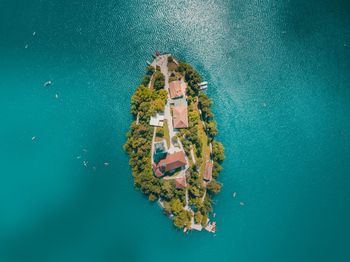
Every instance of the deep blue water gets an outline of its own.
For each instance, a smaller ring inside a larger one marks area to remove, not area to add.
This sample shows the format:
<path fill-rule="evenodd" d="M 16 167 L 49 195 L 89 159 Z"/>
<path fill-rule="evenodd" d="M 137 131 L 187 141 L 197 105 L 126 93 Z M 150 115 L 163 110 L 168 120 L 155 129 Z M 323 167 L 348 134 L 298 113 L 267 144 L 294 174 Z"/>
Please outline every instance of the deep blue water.
<path fill-rule="evenodd" d="M 248 261 L 350 261 L 350 5 L 344 0 L 309 1 L 199 0 L 178 1 L 162 0 L 99 1 L 0 0 L 0 255 L 0 262 L 15 261 Z M 220 129 L 219 137 L 226 149 L 226 159 L 221 179 L 224 184 L 222 193 L 215 198 L 218 228 L 216 236 L 204 232 L 185 235 L 176 231 L 158 207 L 133 189 L 128 160 L 122 148 L 130 124 L 129 101 L 144 72 L 145 62 L 156 48 L 169 52 L 195 66 L 210 84 L 208 92 L 215 102 L 213 109 Z M 51 79 L 54 85 L 47 89 L 42 84 Z M 238 200 L 231 198 L 235 190 Z M 245 201 L 245 206 L 241 207 L 238 201 Z M 88 160 L 88 168 L 81 163 Z"/>

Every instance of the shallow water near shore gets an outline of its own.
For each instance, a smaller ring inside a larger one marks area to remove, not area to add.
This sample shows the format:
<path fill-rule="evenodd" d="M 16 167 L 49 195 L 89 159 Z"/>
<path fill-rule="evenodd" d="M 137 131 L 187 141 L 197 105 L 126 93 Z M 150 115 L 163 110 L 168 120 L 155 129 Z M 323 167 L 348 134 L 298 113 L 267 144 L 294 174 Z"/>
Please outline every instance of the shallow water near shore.
<path fill-rule="evenodd" d="M 0 165 L 0 261 L 238 261 L 350 261 L 349 242 L 350 222 L 350 32 L 349 5 L 344 1 L 231 1 L 227 0 L 153 1 L 37 1 L 17 1 L 1 0 L 0 5 Z M 178 233 L 156 204 L 149 203 L 145 197 L 134 190 L 128 159 L 122 148 L 131 120 L 129 99 L 143 76 L 146 63 L 157 48 L 192 64 L 210 84 L 207 92 L 214 102 L 213 108 L 220 132 L 218 138 L 226 148 L 226 159 L 220 180 L 224 183 L 223 191 L 214 199 L 218 233 L 195 232 L 188 234 Z M 54 83 L 45 89 L 44 83 L 49 80 Z"/>

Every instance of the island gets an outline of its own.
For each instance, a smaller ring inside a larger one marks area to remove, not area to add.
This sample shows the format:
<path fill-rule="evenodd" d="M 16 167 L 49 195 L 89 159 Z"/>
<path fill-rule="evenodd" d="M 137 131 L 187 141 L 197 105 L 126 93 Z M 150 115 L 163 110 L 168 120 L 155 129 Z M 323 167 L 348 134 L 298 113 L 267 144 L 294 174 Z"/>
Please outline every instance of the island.
<path fill-rule="evenodd" d="M 213 214 L 213 196 L 221 191 L 222 184 L 217 181 L 224 158 L 224 146 L 215 139 L 218 132 L 211 106 L 213 102 L 205 93 L 208 84 L 191 65 L 178 60 L 170 54 L 161 54 L 157 50 L 152 63 L 148 62 L 146 73 L 131 99 L 131 110 L 134 120 L 131 125 L 124 148 L 130 158 L 129 162 L 134 180 L 134 186 L 147 196 L 150 201 L 157 201 L 168 217 L 172 219 L 175 226 L 183 231 L 204 229 L 210 232 L 216 232 L 215 212 Z"/>

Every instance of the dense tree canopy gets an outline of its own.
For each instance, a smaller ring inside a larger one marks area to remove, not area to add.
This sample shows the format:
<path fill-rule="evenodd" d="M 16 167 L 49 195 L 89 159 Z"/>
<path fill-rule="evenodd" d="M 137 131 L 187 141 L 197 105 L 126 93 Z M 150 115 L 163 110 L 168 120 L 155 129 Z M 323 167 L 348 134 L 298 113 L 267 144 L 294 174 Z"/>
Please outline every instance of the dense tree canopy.
<path fill-rule="evenodd" d="M 213 178 L 207 185 L 207 188 L 209 192 L 216 194 L 220 192 L 222 185 L 219 183 Z"/>
<path fill-rule="evenodd" d="M 156 73 L 154 75 L 154 89 L 159 90 L 164 88 L 165 84 L 165 77 L 160 71 L 156 71 Z"/>
<path fill-rule="evenodd" d="M 190 227 L 193 216 L 196 223 L 201 223 L 204 227 L 207 223 L 209 214 L 212 210 L 212 201 L 211 197 L 219 192 L 222 185 L 216 179 L 222 169 L 221 164 L 224 159 L 224 150 L 223 145 L 215 140 L 218 131 L 211 108 L 213 102 L 209 97 L 199 90 L 198 84 L 202 79 L 195 69 L 188 64 L 180 62 L 178 66 L 172 57 L 168 57 L 168 62 L 173 64 L 177 72 L 169 79 L 173 81 L 183 76 L 188 84 L 187 93 L 189 127 L 180 131 L 175 139 L 180 138 L 187 156 L 191 159 L 190 152 L 192 148 L 196 154 L 194 164 L 186 171 L 187 188 L 176 188 L 175 180 L 160 179 L 153 174 L 151 159 L 151 146 L 154 128 L 149 125 L 150 117 L 156 113 L 164 111 L 165 104 L 168 96 L 168 91 L 164 90 L 165 82 L 165 77 L 160 71 L 160 67 L 147 66 L 146 73 L 141 84 L 136 90 L 131 99 L 131 111 L 135 119 L 130 128 L 124 148 L 130 157 L 129 161 L 134 179 L 134 185 L 152 201 L 160 199 L 164 208 L 164 212 L 173 218 L 174 225 L 178 228 Z M 208 183 L 203 182 L 203 165 L 209 159 L 213 159 L 213 179 Z M 157 138 L 165 136 L 164 128 L 156 128 Z M 212 143 L 212 152 L 209 157 L 209 143 Z M 188 191 L 188 206 L 191 209 L 187 210 L 186 191 Z M 152 86 L 147 87 L 152 79 Z"/>
<path fill-rule="evenodd" d="M 202 81 L 202 78 L 198 73 L 191 65 L 181 62 L 180 62 L 176 70 L 182 74 L 185 78 L 186 82 L 188 83 L 187 94 L 190 96 L 198 96 L 199 92 L 199 88 L 198 83 Z"/>

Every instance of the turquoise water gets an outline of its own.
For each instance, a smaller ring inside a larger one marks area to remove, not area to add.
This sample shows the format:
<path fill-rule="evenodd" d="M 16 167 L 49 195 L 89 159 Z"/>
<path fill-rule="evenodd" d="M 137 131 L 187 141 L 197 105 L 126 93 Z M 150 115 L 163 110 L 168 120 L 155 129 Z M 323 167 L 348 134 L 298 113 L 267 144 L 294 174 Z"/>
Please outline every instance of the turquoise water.
<path fill-rule="evenodd" d="M 126 1 L 19 1 L 0 0 L 0 138 L 0 210 L 0 261 L 240 261 L 350 261 L 350 188 L 350 5 L 344 1 L 256 1 L 252 0 Z M 224 184 L 222 192 L 215 200 L 218 228 L 216 236 L 204 232 L 185 235 L 176 231 L 155 204 L 151 204 L 139 193 L 134 191 L 127 158 L 122 149 L 130 122 L 129 99 L 142 77 L 146 61 L 157 47 L 193 64 L 210 84 L 208 92 L 215 102 L 214 108 L 220 131 L 219 139 L 224 143 L 227 155 L 221 180 Z M 51 79 L 54 85 L 47 89 L 42 84 Z M 237 191 L 237 201 L 232 198 L 233 191 Z M 241 207 L 238 201 L 245 201 L 245 206 Z"/>

